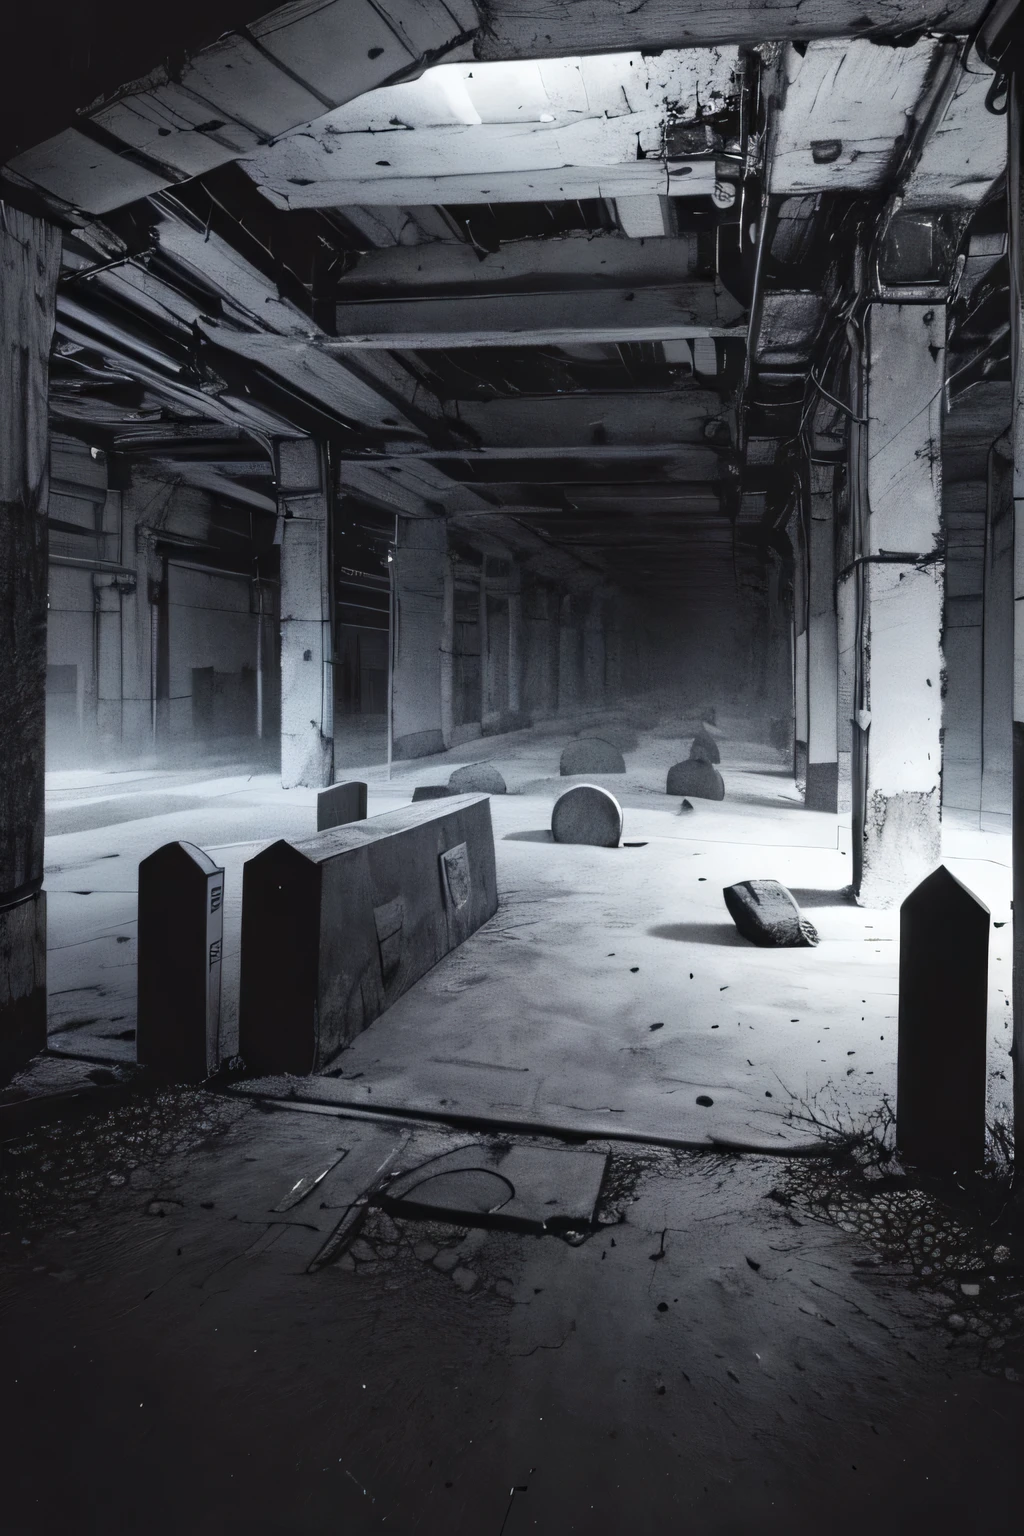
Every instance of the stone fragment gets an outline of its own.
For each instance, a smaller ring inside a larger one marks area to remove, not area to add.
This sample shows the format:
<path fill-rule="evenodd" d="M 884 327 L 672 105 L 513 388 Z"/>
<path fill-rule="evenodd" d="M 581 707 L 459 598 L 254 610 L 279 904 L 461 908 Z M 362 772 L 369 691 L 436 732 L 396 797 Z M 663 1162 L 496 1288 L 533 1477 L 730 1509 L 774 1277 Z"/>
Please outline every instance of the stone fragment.
<path fill-rule="evenodd" d="M 724 889 L 723 894 L 726 906 L 740 934 L 751 942 L 763 947 L 812 947 L 818 943 L 818 934 L 812 924 L 801 916 L 799 908 L 791 894 L 780 882 L 772 880 L 753 880 L 742 882 Z"/>
<path fill-rule="evenodd" d="M 461 1291 L 468 1293 L 473 1290 L 477 1283 L 477 1276 L 473 1271 L 463 1266 L 458 1266 L 452 1272 L 451 1278 Z"/>
<path fill-rule="evenodd" d="M 717 743 L 707 730 L 702 727 L 695 735 L 692 742 L 689 756 L 690 760 L 706 762 L 716 764 L 721 761 L 721 755 Z"/>
<path fill-rule="evenodd" d="M 673 765 L 669 770 L 665 792 L 670 795 L 683 795 L 723 801 L 725 795 L 724 782 L 720 774 L 711 763 L 698 760 L 690 760 Z"/>
<path fill-rule="evenodd" d="M 694 808 L 692 804 L 689 800 L 684 798 L 681 803 L 680 808 L 680 813 L 692 812 Z"/>
<path fill-rule="evenodd" d="M 446 1249 L 438 1253 L 432 1261 L 435 1268 L 445 1273 L 453 1271 L 458 1264 L 459 1258 L 457 1250 L 453 1249 Z"/>
<path fill-rule="evenodd" d="M 459 794 L 470 793 L 505 794 L 507 790 L 505 781 L 501 773 L 491 762 L 479 762 L 454 770 L 448 781 L 448 787 L 451 792 Z"/>
<path fill-rule="evenodd" d="M 412 797 L 414 803 L 422 801 L 449 797 L 454 792 L 446 785 L 423 785 L 415 788 Z"/>
<path fill-rule="evenodd" d="M 568 744 L 561 754 L 560 771 L 561 776 L 595 773 L 625 773 L 625 764 L 621 752 L 609 742 L 598 738 L 585 738 Z"/>
<path fill-rule="evenodd" d="M 551 829 L 554 842 L 580 844 L 602 847 L 617 847 L 621 838 L 623 821 L 621 808 L 615 797 L 608 791 L 597 785 L 581 784 L 566 791 L 556 800 L 552 810 Z"/>

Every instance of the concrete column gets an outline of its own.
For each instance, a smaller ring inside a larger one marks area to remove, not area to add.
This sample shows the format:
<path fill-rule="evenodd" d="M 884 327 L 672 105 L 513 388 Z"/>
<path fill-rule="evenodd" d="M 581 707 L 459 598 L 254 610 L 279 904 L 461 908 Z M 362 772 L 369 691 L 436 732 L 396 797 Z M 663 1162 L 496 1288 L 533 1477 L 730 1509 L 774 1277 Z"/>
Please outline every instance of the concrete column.
<path fill-rule="evenodd" d="M 443 573 L 442 611 L 440 665 L 440 697 L 441 729 L 444 748 L 448 749 L 452 745 L 455 727 L 455 700 L 454 695 L 455 673 L 455 585 L 453 557 L 446 552 Z"/>
<path fill-rule="evenodd" d="M 794 779 L 799 788 L 804 788 L 806 784 L 808 753 L 808 647 L 807 624 L 807 544 L 804 531 L 802 509 L 798 502 L 791 513 L 789 527 L 793 556 L 792 614 L 793 636 L 793 665 Z"/>
<path fill-rule="evenodd" d="M 1013 682 L 1012 795 L 1013 928 L 1013 1064 L 1015 1152 L 1017 1169 L 1024 1167 L 1024 144 L 1024 71 L 1017 71 L 1012 78 L 1008 116 L 1009 259 L 1011 290 L 1012 423 L 1013 563 Z M 1020 1203 L 1024 1203 L 1024 1181 L 1018 1173 L 1014 1183 Z"/>
<path fill-rule="evenodd" d="M 523 627 L 523 608 L 521 574 L 518 562 L 513 559 L 508 586 L 508 699 L 507 704 L 510 728 L 519 728 L 523 723 L 523 697 L 522 684 L 524 660 Z"/>
<path fill-rule="evenodd" d="M 48 367 L 61 243 L 58 230 L 9 206 L 0 220 L 0 769 L 0 1080 L 6 1081 L 14 1069 L 46 1045 L 45 896 L 43 890 L 46 645 L 48 570 Z"/>
<path fill-rule="evenodd" d="M 281 774 L 283 787 L 328 787 L 333 781 L 333 655 L 331 609 L 330 530 L 331 488 L 326 453 L 313 439 L 281 439 L 274 445 L 281 521 Z"/>
<path fill-rule="evenodd" d="M 944 563 L 941 548 L 941 426 L 945 357 L 945 306 L 937 304 L 874 304 L 866 316 L 866 519 L 859 563 L 862 576 L 860 621 L 858 722 L 864 734 L 859 792 L 854 803 L 855 888 L 863 905 L 889 906 L 899 903 L 939 861 Z"/>
<path fill-rule="evenodd" d="M 578 709 L 580 702 L 580 633 L 575 621 L 577 604 L 572 594 L 566 592 L 561 599 L 559 615 L 558 654 L 558 713 L 570 714 Z"/>
<path fill-rule="evenodd" d="M 449 579 L 447 525 L 443 516 L 429 519 L 400 518 L 394 563 L 395 603 L 393 706 L 394 757 L 409 759 L 440 752 L 445 748 L 442 706 L 442 660 L 446 631 L 446 584 Z"/>
<path fill-rule="evenodd" d="M 588 705 L 600 705 L 604 699 L 605 653 L 605 639 L 601 595 L 593 592 L 590 597 L 583 629 L 583 692 Z"/>
<path fill-rule="evenodd" d="M 810 469 L 807 660 L 808 752 L 805 800 L 808 809 L 838 812 L 837 692 L 838 688 L 838 634 L 835 586 L 834 521 L 834 466 L 811 462 Z"/>
<path fill-rule="evenodd" d="M 1012 435 L 1006 432 L 992 447 L 988 460 L 984 575 L 983 622 L 982 758 L 981 813 L 1010 815 L 1012 796 L 1013 648 L 1014 618 L 1014 517 Z"/>

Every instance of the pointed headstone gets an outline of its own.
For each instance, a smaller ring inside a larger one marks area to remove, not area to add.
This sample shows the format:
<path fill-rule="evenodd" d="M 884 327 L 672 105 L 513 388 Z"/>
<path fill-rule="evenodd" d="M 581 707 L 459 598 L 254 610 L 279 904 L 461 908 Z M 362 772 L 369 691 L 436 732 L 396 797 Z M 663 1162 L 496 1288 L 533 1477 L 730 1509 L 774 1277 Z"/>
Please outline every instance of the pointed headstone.
<path fill-rule="evenodd" d="M 219 1043 L 223 925 L 224 871 L 200 847 L 176 841 L 161 847 L 139 864 L 138 923 L 138 994 L 136 1048 L 138 1062 L 173 1082 L 199 1082 L 213 1074 L 219 1066 Z"/>
<path fill-rule="evenodd" d="M 901 907 L 897 1095 L 897 1144 L 902 1154 L 914 1165 L 933 1172 L 967 1171 L 981 1167 L 985 1157 L 986 1041 L 990 915 L 988 909 L 942 865 L 907 897 Z"/>
<path fill-rule="evenodd" d="M 717 764 L 721 761 L 721 754 L 717 743 L 708 731 L 702 726 L 693 739 L 689 755 L 691 760 L 697 760 Z"/>

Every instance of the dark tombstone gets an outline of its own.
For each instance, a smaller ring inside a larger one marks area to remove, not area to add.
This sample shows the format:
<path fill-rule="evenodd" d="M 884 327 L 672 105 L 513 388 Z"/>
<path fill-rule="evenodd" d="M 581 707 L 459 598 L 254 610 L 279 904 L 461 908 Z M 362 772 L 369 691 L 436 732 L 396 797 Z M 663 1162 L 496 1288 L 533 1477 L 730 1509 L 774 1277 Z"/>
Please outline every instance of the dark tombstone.
<path fill-rule="evenodd" d="M 350 781 L 335 785 L 319 793 L 317 797 L 317 831 L 323 831 L 367 818 L 367 784 L 360 781 Z"/>
<path fill-rule="evenodd" d="M 139 864 L 138 923 L 138 992 L 136 1049 L 138 1062 L 174 1082 L 199 1082 L 209 1077 L 219 1066 L 219 1038 L 223 928 L 224 871 L 202 849 L 185 842 L 173 842 L 160 848 Z"/>
<path fill-rule="evenodd" d="M 597 773 L 625 773 L 625 763 L 620 751 L 608 742 L 598 738 L 585 738 L 568 744 L 561 754 L 560 771 L 561 776 Z"/>
<path fill-rule="evenodd" d="M 788 889 L 776 880 L 750 880 L 723 889 L 725 903 L 740 935 L 761 947 L 791 947 L 814 946 L 819 942 L 818 933 L 811 923 L 802 917 L 798 906 Z"/>
<path fill-rule="evenodd" d="M 413 803 L 447 797 L 454 792 L 446 785 L 421 785 L 414 789 L 412 798 Z"/>
<path fill-rule="evenodd" d="M 474 793 L 505 794 L 507 790 L 505 781 L 501 773 L 492 763 L 479 762 L 454 770 L 449 778 L 448 787 L 453 794 Z"/>
<path fill-rule="evenodd" d="M 560 795 L 553 806 L 551 822 L 552 837 L 557 842 L 606 847 L 617 847 L 621 838 L 623 821 L 621 808 L 614 795 L 600 786 L 584 784 L 575 786 Z"/>
<path fill-rule="evenodd" d="M 692 742 L 689 756 L 691 760 L 697 760 L 717 765 L 721 760 L 721 754 L 717 743 L 707 730 L 702 727 L 695 735 Z"/>
<path fill-rule="evenodd" d="M 971 1171 L 983 1165 L 985 1149 L 987 995 L 990 916 L 988 909 L 942 865 L 908 896 L 901 906 L 897 1092 L 897 1145 L 908 1162 L 932 1172 Z"/>
<path fill-rule="evenodd" d="M 691 796 L 716 800 L 723 800 L 725 796 L 724 782 L 720 774 L 712 764 L 692 759 L 673 765 L 667 774 L 666 793 L 670 795 Z"/>

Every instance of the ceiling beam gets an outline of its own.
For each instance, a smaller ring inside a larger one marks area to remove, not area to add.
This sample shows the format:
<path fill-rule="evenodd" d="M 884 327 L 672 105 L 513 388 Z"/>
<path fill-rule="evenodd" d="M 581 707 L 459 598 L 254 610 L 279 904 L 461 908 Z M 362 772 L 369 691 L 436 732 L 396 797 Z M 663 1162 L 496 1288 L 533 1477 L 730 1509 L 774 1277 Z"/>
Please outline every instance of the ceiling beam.
<path fill-rule="evenodd" d="M 596 447 L 602 451 L 617 448 L 620 454 L 634 454 L 656 444 L 705 443 L 705 425 L 723 418 L 723 404 L 717 392 L 695 388 L 687 390 L 634 393 L 616 392 L 501 399 L 489 402 L 461 402 L 458 407 L 458 424 L 472 433 L 484 450 L 512 450 L 526 457 L 545 450 L 586 454 Z"/>
<path fill-rule="evenodd" d="M 738 337 L 745 335 L 745 310 L 731 295 L 708 282 L 681 282 L 672 287 L 609 288 L 583 292 L 511 293 L 396 299 L 339 303 L 336 312 L 337 335 L 324 344 L 328 352 L 364 348 L 411 350 L 528 345 L 562 345 Z"/>
<path fill-rule="evenodd" d="M 487 204 L 518 202 L 555 202 L 653 195 L 711 197 L 723 208 L 734 206 L 736 185 L 717 174 L 715 161 L 635 159 L 635 139 L 632 158 L 609 164 L 585 160 L 532 169 L 515 168 L 460 172 L 457 148 L 453 143 L 448 163 L 453 169 L 415 176 L 385 176 L 382 170 L 360 177 L 344 174 L 344 164 L 319 163 L 312 151 L 279 155 L 268 163 L 263 159 L 246 161 L 244 167 L 270 202 L 284 210 L 343 207 L 350 204 L 384 206 Z M 728 172 L 735 177 L 739 166 L 727 161 Z M 281 142 L 306 143 L 298 139 Z"/>
<path fill-rule="evenodd" d="M 697 259 L 696 235 L 638 239 L 616 233 L 582 234 L 551 236 L 504 244 L 495 252 L 485 253 L 468 244 L 451 242 L 371 250 L 362 254 L 349 271 L 339 278 L 337 285 L 342 300 L 443 296 L 449 292 L 478 293 L 544 291 L 545 287 L 572 290 L 621 285 L 668 286 L 691 278 Z"/>

